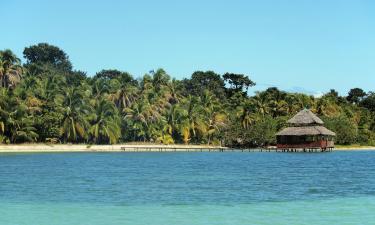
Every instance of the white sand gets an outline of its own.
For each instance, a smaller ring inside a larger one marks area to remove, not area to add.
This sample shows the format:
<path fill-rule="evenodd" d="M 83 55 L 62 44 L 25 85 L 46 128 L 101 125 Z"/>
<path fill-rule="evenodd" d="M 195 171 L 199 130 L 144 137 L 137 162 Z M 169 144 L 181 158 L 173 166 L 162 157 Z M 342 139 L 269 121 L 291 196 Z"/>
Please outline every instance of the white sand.
<path fill-rule="evenodd" d="M 217 146 L 195 145 L 165 145 L 143 144 L 127 144 L 105 145 L 95 145 L 73 144 L 55 144 L 51 145 L 47 144 L 12 144 L 8 145 L 0 145 L 0 152 L 122 152 L 149 151 L 153 152 L 166 151 L 206 151 L 213 150 L 224 149 L 224 147 Z"/>
<path fill-rule="evenodd" d="M 217 151 L 220 149 L 229 149 L 225 147 L 206 145 L 172 145 L 150 144 L 149 143 L 143 144 L 138 144 L 127 144 L 105 145 L 96 145 L 74 144 L 14 144 L 6 145 L 0 144 L 0 153 L 2 152 L 6 153 L 7 152 L 139 152 L 161 152 L 159 151 L 168 152 L 185 152 L 189 151 L 193 152 L 208 151 Z M 375 150 L 375 146 L 360 146 L 356 147 L 350 146 L 347 147 L 343 146 L 338 147 L 333 150 L 344 151 L 369 150 Z"/>
<path fill-rule="evenodd" d="M 340 146 L 340 147 L 334 149 L 334 150 L 343 151 L 354 151 L 358 150 L 356 151 L 360 150 L 362 151 L 375 150 L 375 146 L 365 146 L 353 147 L 349 146 L 351 147 Z"/>

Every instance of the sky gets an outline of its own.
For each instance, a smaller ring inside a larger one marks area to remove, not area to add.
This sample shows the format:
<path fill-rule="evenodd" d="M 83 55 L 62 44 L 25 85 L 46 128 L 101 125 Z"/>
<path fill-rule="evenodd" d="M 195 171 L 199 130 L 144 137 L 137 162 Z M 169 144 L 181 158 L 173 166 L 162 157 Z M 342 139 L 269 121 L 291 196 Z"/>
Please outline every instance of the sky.
<path fill-rule="evenodd" d="M 351 88 L 359 87 L 367 91 L 375 91 L 375 1 L 355 0 L 226 0 L 190 0 L 186 1 L 168 0 L 149 1 L 143 0 L 107 0 L 103 1 L 75 0 L 54 1 L 48 0 L 0 0 L 0 9 L 2 20 L 0 35 L 0 49 L 11 49 L 21 58 L 24 47 L 43 42 L 58 46 L 67 53 L 75 69 L 85 71 L 91 76 L 103 69 L 117 69 L 131 73 L 134 77 L 140 77 L 152 69 L 164 68 L 171 76 L 179 79 L 191 76 L 195 70 L 212 70 L 221 74 L 228 72 L 245 74 L 258 84 L 251 91 L 263 90 L 268 87 L 275 86 L 283 90 L 303 92 L 316 95 L 335 89 L 344 96 Z"/>

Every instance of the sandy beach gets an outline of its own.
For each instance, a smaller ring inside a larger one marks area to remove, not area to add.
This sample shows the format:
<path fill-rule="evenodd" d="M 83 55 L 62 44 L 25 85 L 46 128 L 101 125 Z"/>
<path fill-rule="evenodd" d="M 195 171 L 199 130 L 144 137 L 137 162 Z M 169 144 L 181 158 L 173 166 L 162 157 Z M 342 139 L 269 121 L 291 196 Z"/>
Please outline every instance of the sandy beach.
<path fill-rule="evenodd" d="M 344 151 L 356 151 L 360 150 L 364 151 L 371 150 L 375 150 L 375 146 L 338 146 L 333 150 Z"/>
<path fill-rule="evenodd" d="M 216 151 L 228 149 L 227 147 L 202 145 L 185 145 L 179 144 L 171 145 L 151 144 L 148 143 L 144 144 L 127 144 L 105 145 L 96 145 L 74 144 L 22 144 L 0 145 L 0 153 L 2 152 L 6 153 L 7 152 L 187 152 Z M 370 150 L 375 150 L 375 146 L 338 146 L 333 150 L 342 151 L 347 151 Z"/>
<path fill-rule="evenodd" d="M 146 152 L 161 152 L 159 151 L 168 152 L 183 151 L 185 152 L 190 151 L 194 151 L 198 152 L 203 151 L 216 151 L 227 148 L 218 146 L 198 145 L 175 145 L 141 144 L 127 144 L 105 145 L 96 145 L 74 144 L 16 144 L 18 145 L 13 144 L 9 145 L 0 145 L 0 153 L 3 152 L 139 152 L 143 151 Z"/>

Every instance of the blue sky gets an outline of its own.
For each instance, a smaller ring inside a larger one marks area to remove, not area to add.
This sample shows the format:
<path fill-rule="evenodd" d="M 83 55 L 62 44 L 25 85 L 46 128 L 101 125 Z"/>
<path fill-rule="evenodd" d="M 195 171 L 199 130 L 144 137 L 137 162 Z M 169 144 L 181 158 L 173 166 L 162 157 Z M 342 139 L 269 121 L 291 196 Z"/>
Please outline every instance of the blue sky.
<path fill-rule="evenodd" d="M 75 68 L 84 71 L 91 75 L 100 70 L 114 68 L 126 71 L 138 77 L 150 70 L 162 67 L 175 78 L 189 77 L 195 70 L 213 70 L 219 73 L 230 72 L 246 74 L 259 85 L 252 90 L 261 90 L 273 85 L 285 90 L 317 93 L 326 92 L 332 87 L 344 95 L 351 87 L 360 87 L 367 91 L 375 91 L 375 1 L 347 0 L 272 0 L 255 1 L 247 0 L 216 1 L 206 0 L 175 1 L 171 0 L 148 1 L 142 0 L 104 1 L 89 1 L 67 0 L 62 1 L 20 0 L 4 1 L 0 0 L 2 23 L 0 38 L 0 49 L 11 48 L 20 58 L 24 47 L 41 42 L 47 42 L 60 47 L 68 54 Z"/>

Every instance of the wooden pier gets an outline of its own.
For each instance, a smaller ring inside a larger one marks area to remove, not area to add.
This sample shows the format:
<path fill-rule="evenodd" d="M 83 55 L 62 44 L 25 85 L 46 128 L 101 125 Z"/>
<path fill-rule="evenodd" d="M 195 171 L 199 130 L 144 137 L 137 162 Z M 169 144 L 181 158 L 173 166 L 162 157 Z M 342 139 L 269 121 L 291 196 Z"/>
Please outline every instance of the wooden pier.
<path fill-rule="evenodd" d="M 309 149 L 287 149 L 269 148 L 259 148 L 255 149 L 229 149 L 224 151 L 232 151 L 251 152 L 269 152 L 290 153 L 295 152 L 295 153 L 299 152 L 300 153 L 314 153 L 331 152 L 335 149 L 332 148 L 326 149 L 313 148 Z"/>
<path fill-rule="evenodd" d="M 229 149 L 226 147 L 215 147 L 217 146 L 208 147 L 204 146 L 200 147 L 195 147 L 185 146 L 187 147 L 181 146 L 123 146 L 119 149 L 121 149 L 121 151 L 130 152 L 212 152 L 222 152 Z"/>
<path fill-rule="evenodd" d="M 328 147 L 330 148 L 288 148 L 284 149 L 283 147 L 283 149 L 277 148 L 276 151 L 283 152 L 306 152 L 304 153 L 311 152 L 332 152 L 334 148 L 332 147 Z"/>
<path fill-rule="evenodd" d="M 223 147 L 196 147 L 190 148 L 192 147 L 174 146 L 124 146 L 119 149 L 125 152 L 281 152 L 306 152 L 304 153 L 311 152 L 329 152 L 333 151 L 333 148 L 322 149 L 320 148 L 298 149 L 299 148 L 293 149 L 281 149 L 273 147 L 248 149 L 239 149 Z"/>

